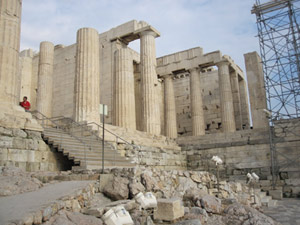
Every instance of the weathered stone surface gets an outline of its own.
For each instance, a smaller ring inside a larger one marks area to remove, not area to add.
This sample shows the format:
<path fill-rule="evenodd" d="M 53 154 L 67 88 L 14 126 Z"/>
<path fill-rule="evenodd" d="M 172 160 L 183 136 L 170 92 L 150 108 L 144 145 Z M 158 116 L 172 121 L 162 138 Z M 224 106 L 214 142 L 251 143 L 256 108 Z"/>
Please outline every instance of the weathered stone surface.
<path fill-rule="evenodd" d="M 197 204 L 197 200 L 198 201 L 203 197 L 207 195 L 207 192 L 204 191 L 197 188 L 192 188 L 188 189 L 185 193 L 183 197 L 183 201 L 187 204 L 188 201 L 192 206 Z"/>
<path fill-rule="evenodd" d="M 147 191 L 150 191 L 154 189 L 155 187 L 156 189 L 156 183 L 157 183 L 153 178 L 151 175 L 152 174 L 148 171 L 146 172 L 141 175 L 141 179 L 142 183 L 145 187 Z"/>
<path fill-rule="evenodd" d="M 190 213 L 193 214 L 197 214 L 206 215 L 207 217 L 207 213 L 205 209 L 198 207 L 193 207 L 190 209 Z"/>
<path fill-rule="evenodd" d="M 283 196 L 283 194 L 282 189 L 278 190 L 269 190 L 269 195 L 273 197 L 271 198 L 278 200 L 282 200 Z"/>
<path fill-rule="evenodd" d="M 145 191 L 145 187 L 139 182 L 133 181 L 135 182 L 133 182 L 129 184 L 130 196 L 133 197 L 139 193 L 139 192 L 143 192 Z"/>
<path fill-rule="evenodd" d="M 115 178 L 111 181 L 104 187 L 103 192 L 104 194 L 114 200 L 117 200 L 128 199 L 129 195 L 129 190 L 128 186 L 129 182 L 128 179 L 121 177 L 113 177 Z"/>
<path fill-rule="evenodd" d="M 237 203 L 227 207 L 224 212 L 225 212 L 225 216 L 224 221 L 228 224 L 235 224 L 237 225 L 242 224 L 265 225 L 279 225 L 281 224 L 275 221 L 271 218 L 248 206 L 242 205 L 238 203 Z"/>
<path fill-rule="evenodd" d="M 102 220 L 95 218 L 97 217 L 92 216 L 84 215 L 80 213 L 64 211 L 60 211 L 60 212 L 45 223 L 43 224 L 48 225 L 63 225 L 61 224 L 68 225 L 88 225 L 86 224 L 93 225 L 101 225 L 103 224 Z"/>
<path fill-rule="evenodd" d="M 36 190 L 43 186 L 42 182 L 35 178 L 32 178 L 29 173 L 27 173 L 22 170 L 18 168 L 12 167 L 0 167 L 0 196 L 7 196 Z"/>
<path fill-rule="evenodd" d="M 201 225 L 201 221 L 197 219 L 192 219 L 194 220 L 186 220 L 178 222 L 175 224 L 173 225 Z"/>
<path fill-rule="evenodd" d="M 178 199 L 158 199 L 157 202 L 157 209 L 158 210 L 154 211 L 154 219 L 157 220 L 169 221 L 173 221 L 184 216 L 184 208 L 185 207 L 181 206 L 181 201 Z"/>
<path fill-rule="evenodd" d="M 213 196 L 207 195 L 201 198 L 201 204 L 204 209 L 208 212 L 216 214 L 220 214 L 221 212 L 221 200 Z"/>

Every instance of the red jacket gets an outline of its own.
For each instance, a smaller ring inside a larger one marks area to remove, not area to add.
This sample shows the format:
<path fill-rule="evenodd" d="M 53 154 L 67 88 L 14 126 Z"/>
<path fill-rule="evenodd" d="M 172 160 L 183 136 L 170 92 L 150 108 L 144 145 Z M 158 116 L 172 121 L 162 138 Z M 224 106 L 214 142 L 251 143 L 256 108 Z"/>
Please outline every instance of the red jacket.
<path fill-rule="evenodd" d="M 21 102 L 20 104 L 25 110 L 29 110 L 30 109 L 30 105 L 29 101 L 23 102 L 25 101 Z"/>

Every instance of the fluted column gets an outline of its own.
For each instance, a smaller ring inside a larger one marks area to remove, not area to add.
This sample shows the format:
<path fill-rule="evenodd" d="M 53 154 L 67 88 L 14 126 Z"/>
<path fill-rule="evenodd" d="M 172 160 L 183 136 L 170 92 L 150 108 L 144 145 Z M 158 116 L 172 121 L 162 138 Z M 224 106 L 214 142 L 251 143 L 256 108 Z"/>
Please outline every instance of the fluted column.
<path fill-rule="evenodd" d="M 171 75 L 168 75 L 164 77 L 164 98 L 165 112 L 165 116 L 164 120 L 165 124 L 165 136 L 172 138 L 177 138 L 177 131 L 176 114 L 176 110 L 175 99 L 173 81 Z"/>
<path fill-rule="evenodd" d="M 22 0 L 0 0 L 0 98 L 1 104 L 8 103 L 17 104 L 19 94 L 17 88 L 21 86 L 17 84 L 18 69 L 19 59 L 20 37 L 20 33 L 21 13 Z"/>
<path fill-rule="evenodd" d="M 230 81 L 229 66 L 229 62 L 225 61 L 222 61 L 217 64 L 218 68 L 219 86 L 220 97 L 221 113 L 221 117 L 223 132 L 233 132 L 236 130 L 234 113 L 233 100 L 231 86 Z"/>
<path fill-rule="evenodd" d="M 115 125 L 119 126 L 136 130 L 135 102 L 134 83 L 133 65 L 133 61 L 131 53 L 128 48 L 123 48 L 116 51 L 115 56 L 116 61 L 115 66 L 116 64 L 115 73 L 115 84 L 114 89 L 115 97 L 114 95 Z"/>
<path fill-rule="evenodd" d="M 90 28 L 82 28 L 77 31 L 76 65 L 75 98 L 75 105 L 74 116 L 76 121 L 86 121 L 99 123 L 100 121 L 99 107 L 100 101 L 100 69 L 99 36 L 97 30 Z"/>
<path fill-rule="evenodd" d="M 205 123 L 204 118 L 203 103 L 201 91 L 200 76 L 200 69 L 198 68 L 193 68 L 189 70 L 190 74 L 190 88 L 191 104 L 192 124 L 192 135 L 195 136 L 204 135 L 205 133 Z"/>
<path fill-rule="evenodd" d="M 52 116 L 52 110 L 53 106 L 52 102 L 53 80 L 53 69 L 54 51 L 54 47 L 53 43 L 49 42 L 41 42 L 40 45 L 39 61 L 38 80 L 37 103 L 37 110 L 46 116 L 46 117 L 51 118 Z"/>
<path fill-rule="evenodd" d="M 234 111 L 235 116 L 235 120 L 236 128 L 240 130 L 242 129 L 242 116 L 241 103 L 239 85 L 239 76 L 237 72 L 235 71 L 234 71 L 230 73 L 231 85 L 233 101 Z"/>
<path fill-rule="evenodd" d="M 154 134 L 160 134 L 160 114 L 158 96 L 158 92 L 157 87 L 158 83 L 156 71 L 156 58 L 155 39 L 156 33 L 152 31 L 145 31 L 140 34 L 141 54 L 140 53 L 141 61 L 141 73 L 142 93 L 143 115 L 143 131 Z"/>
<path fill-rule="evenodd" d="M 30 49 L 26 50 L 25 50 L 20 53 L 19 63 L 20 71 L 20 77 L 21 81 L 20 94 L 21 98 L 23 98 L 23 96 L 27 96 L 29 101 L 33 104 L 31 96 L 32 88 L 32 80 L 33 64 L 32 66 L 33 60 L 33 51 Z"/>

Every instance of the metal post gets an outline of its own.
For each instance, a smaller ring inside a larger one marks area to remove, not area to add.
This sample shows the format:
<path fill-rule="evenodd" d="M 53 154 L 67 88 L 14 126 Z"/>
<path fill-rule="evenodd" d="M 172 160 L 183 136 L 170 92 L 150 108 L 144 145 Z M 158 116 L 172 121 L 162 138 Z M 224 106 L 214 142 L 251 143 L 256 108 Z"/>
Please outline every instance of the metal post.
<path fill-rule="evenodd" d="M 219 182 L 219 165 L 217 165 L 217 184 L 218 196 L 218 198 L 220 194 L 220 190 L 219 185 L 220 187 Z"/>
<path fill-rule="evenodd" d="M 103 128 L 102 133 L 103 131 L 102 136 L 102 174 L 104 174 L 104 141 L 105 135 L 104 137 L 105 128 L 105 124 L 104 126 L 105 122 L 105 111 L 104 107 L 105 108 L 103 104 L 103 111 L 102 116 Z"/>

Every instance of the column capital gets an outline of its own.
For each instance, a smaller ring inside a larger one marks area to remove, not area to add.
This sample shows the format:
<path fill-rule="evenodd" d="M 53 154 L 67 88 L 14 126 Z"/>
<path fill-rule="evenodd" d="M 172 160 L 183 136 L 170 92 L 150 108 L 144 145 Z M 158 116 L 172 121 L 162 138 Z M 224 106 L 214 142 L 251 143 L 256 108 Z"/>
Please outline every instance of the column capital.
<path fill-rule="evenodd" d="M 172 79 L 174 75 L 172 74 L 174 73 L 171 73 L 167 74 L 160 75 L 158 76 L 164 80 L 167 79 L 169 79 L 171 78 Z"/>
<path fill-rule="evenodd" d="M 150 35 L 151 35 L 156 38 L 156 37 L 160 37 L 160 35 L 159 31 L 158 31 L 153 27 L 149 25 L 149 26 L 144 27 L 135 31 L 134 34 L 138 34 L 139 36 Z"/>
<path fill-rule="evenodd" d="M 230 64 L 231 63 L 227 60 L 223 60 L 216 63 L 217 68 L 218 67 L 223 66 L 229 66 Z"/>

